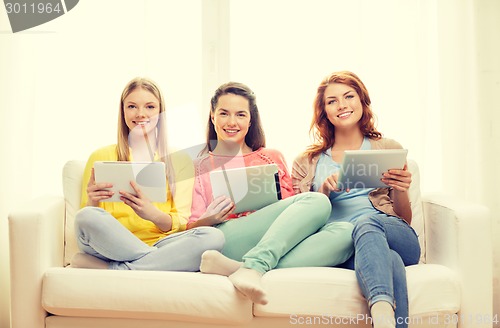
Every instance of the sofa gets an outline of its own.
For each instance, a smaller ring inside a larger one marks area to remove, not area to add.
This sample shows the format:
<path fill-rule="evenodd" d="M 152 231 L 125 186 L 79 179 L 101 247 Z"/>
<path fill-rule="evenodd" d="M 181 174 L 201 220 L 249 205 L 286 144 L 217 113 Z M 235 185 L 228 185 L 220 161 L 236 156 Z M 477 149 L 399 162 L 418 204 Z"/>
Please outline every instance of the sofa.
<path fill-rule="evenodd" d="M 83 328 L 120 327 L 124 328 L 193 327 L 299 327 L 327 326 L 340 327 L 370 327 L 371 323 L 366 302 L 360 291 L 353 271 L 339 268 L 321 267 L 292 268 L 271 270 L 263 276 L 263 284 L 268 293 L 269 302 L 266 306 L 253 304 L 236 290 L 227 277 L 209 274 L 181 272 L 123 271 L 82 269 L 67 267 L 72 256 L 77 250 L 73 228 L 75 214 L 79 208 L 82 178 L 85 162 L 74 160 L 66 163 L 63 169 L 63 195 L 39 197 L 12 211 L 9 216 L 11 287 L 11 308 L 12 328 Z M 418 165 L 410 159 L 409 168 L 414 177 L 410 192 L 414 217 L 412 223 L 419 236 L 422 252 L 421 263 L 407 267 L 407 275 L 410 310 L 409 327 L 486 327 L 491 327 L 495 319 L 492 312 L 492 249 L 489 210 L 483 206 L 455 200 L 440 194 L 421 196 Z"/>

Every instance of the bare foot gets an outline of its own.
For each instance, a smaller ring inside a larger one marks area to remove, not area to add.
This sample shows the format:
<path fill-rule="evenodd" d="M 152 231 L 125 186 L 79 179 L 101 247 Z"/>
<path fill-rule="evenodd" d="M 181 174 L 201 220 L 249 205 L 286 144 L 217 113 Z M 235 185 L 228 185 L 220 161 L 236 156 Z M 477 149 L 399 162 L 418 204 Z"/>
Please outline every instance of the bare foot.
<path fill-rule="evenodd" d="M 237 271 L 229 276 L 230 281 L 233 283 L 234 287 L 247 297 L 251 299 L 255 303 L 264 305 L 268 303 L 264 289 L 262 287 L 261 282 L 262 274 L 255 270 L 246 268 L 240 267 Z"/>
<path fill-rule="evenodd" d="M 203 273 L 223 275 L 224 276 L 228 276 L 234 273 L 240 268 L 242 263 L 229 258 L 225 256 L 219 252 L 214 250 L 206 250 L 202 255 L 200 267 L 200 271 Z"/>
<path fill-rule="evenodd" d="M 103 269 L 108 269 L 108 264 L 107 262 L 100 259 L 91 255 L 84 253 L 76 253 L 72 258 L 70 267 L 75 268 L 80 268 Z"/>

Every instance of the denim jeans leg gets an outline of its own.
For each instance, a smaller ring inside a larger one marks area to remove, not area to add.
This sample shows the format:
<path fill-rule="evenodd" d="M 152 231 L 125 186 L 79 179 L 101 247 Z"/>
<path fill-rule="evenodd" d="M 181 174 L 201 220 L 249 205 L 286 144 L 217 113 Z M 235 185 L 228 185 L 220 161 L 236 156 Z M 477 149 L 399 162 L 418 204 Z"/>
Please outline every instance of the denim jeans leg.
<path fill-rule="evenodd" d="M 395 309 L 396 327 L 399 328 L 407 328 L 408 326 L 407 319 L 409 315 L 409 308 L 408 301 L 407 286 L 406 273 L 405 266 L 399 254 L 392 250 L 391 249 L 391 254 L 393 275 L 394 297 L 396 305 Z"/>
<path fill-rule="evenodd" d="M 125 270 L 144 270 L 167 271 L 179 271 L 194 272 L 199 271 L 202 253 L 208 250 L 215 250 L 220 251 L 224 243 L 224 236 L 221 231 L 213 227 L 198 227 L 189 230 L 168 235 L 153 245 L 157 247 L 157 249 L 134 261 L 120 262 L 110 261 L 110 269 Z"/>
<path fill-rule="evenodd" d="M 364 219 L 359 219 L 356 223 L 353 234 L 355 249 L 355 271 L 361 289 L 368 302 L 369 308 L 376 301 L 383 300 L 387 301 L 394 305 L 392 270 L 387 270 L 392 267 L 392 263 L 390 255 L 390 249 L 386 240 L 385 231 L 381 223 L 371 217 Z"/>
<path fill-rule="evenodd" d="M 413 229 L 401 219 L 381 213 L 358 219 L 353 232 L 355 248 L 355 270 L 362 291 L 371 306 L 374 302 L 382 300 L 387 301 L 396 307 L 396 315 L 403 324 L 397 326 L 402 328 L 408 326 L 403 323 L 408 315 L 408 307 L 405 265 L 417 264 L 420 256 L 420 250 L 417 237 Z"/>
<path fill-rule="evenodd" d="M 77 213 L 75 219 L 75 226 L 77 243 L 81 251 L 107 261 L 132 261 L 140 258 L 156 249 L 156 247 L 150 247 L 135 236 L 119 222 L 108 212 L 101 208 L 88 206 L 81 209 Z"/>

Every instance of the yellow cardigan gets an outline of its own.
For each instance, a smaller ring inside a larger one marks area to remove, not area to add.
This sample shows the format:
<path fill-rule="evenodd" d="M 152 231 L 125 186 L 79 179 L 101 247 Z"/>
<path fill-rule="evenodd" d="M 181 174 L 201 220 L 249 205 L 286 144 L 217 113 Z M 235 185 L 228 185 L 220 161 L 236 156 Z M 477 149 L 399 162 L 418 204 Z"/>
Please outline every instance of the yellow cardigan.
<path fill-rule="evenodd" d="M 152 203 L 159 209 L 172 217 L 172 229 L 167 232 L 163 232 L 157 228 L 155 224 L 138 216 L 129 206 L 122 202 L 102 202 L 98 205 L 112 215 L 131 232 L 146 244 L 151 245 L 168 235 L 177 232 L 185 230 L 187 221 L 190 216 L 194 178 L 194 169 L 192 161 L 188 154 L 180 152 L 176 152 L 171 155 L 171 163 L 173 167 L 175 181 L 174 196 L 170 191 L 169 185 L 167 180 L 167 201 L 163 203 Z M 81 207 L 86 206 L 88 196 L 86 191 L 92 168 L 95 161 L 117 161 L 117 145 L 111 145 L 99 149 L 93 152 L 90 156 L 86 165 L 82 182 L 82 188 Z"/>

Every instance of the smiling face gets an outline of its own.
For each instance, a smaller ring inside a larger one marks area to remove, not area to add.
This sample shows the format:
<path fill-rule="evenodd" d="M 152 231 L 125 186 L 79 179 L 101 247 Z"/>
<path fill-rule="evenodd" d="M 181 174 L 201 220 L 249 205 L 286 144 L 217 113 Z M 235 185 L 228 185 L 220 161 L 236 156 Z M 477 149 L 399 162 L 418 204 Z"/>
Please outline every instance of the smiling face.
<path fill-rule="evenodd" d="M 227 141 L 235 143 L 242 147 L 245 145 L 245 138 L 250 126 L 251 114 L 250 116 L 249 101 L 245 97 L 229 93 L 219 97 L 215 109 L 211 114 L 211 120 L 214 126 L 217 136 L 218 142 L 223 141 Z"/>
<path fill-rule="evenodd" d="M 329 120 L 335 127 L 335 129 L 347 129 L 355 127 L 359 128 L 358 124 L 363 114 L 363 107 L 359 96 L 355 89 L 345 84 L 339 83 L 330 83 L 325 90 L 324 97 L 325 111 Z"/>
<path fill-rule="evenodd" d="M 150 92 L 140 87 L 139 87 L 128 94 L 128 95 L 123 101 L 123 113 L 125 122 L 131 133 L 139 133 L 143 134 L 144 132 L 148 133 L 154 130 L 157 124 L 160 110 L 160 103 L 158 98 Z"/>

